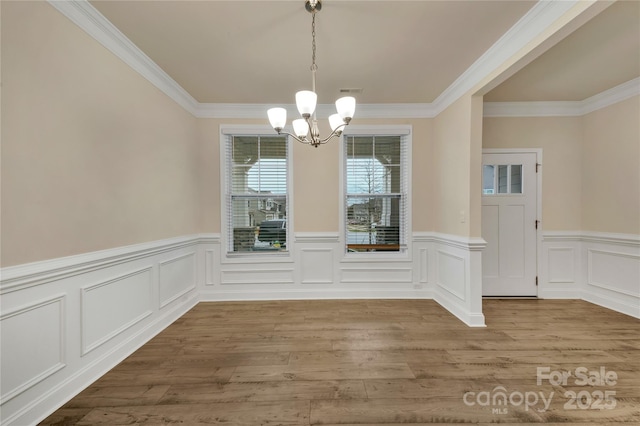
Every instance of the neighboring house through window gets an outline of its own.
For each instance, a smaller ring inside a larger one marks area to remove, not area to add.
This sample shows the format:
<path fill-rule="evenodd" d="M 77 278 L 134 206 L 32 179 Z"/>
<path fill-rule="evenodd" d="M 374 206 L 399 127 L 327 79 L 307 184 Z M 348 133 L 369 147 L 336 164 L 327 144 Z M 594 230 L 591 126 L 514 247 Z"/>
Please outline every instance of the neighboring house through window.
<path fill-rule="evenodd" d="M 288 236 L 288 141 L 286 136 L 268 135 L 269 136 L 245 134 L 224 134 L 226 146 L 226 211 L 227 233 L 227 252 L 256 252 L 265 253 L 286 251 Z"/>

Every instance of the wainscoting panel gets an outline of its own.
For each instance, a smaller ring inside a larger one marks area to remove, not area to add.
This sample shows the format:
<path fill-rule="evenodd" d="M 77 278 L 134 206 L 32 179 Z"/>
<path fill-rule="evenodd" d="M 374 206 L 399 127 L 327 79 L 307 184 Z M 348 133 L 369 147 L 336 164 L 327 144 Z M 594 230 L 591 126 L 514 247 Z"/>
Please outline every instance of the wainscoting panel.
<path fill-rule="evenodd" d="M 300 248 L 300 258 L 301 284 L 334 284 L 334 257 L 332 248 Z"/>
<path fill-rule="evenodd" d="M 631 296 L 637 296 L 640 283 L 640 256 L 624 253 L 587 249 L 588 263 L 587 285 L 593 286 Z"/>
<path fill-rule="evenodd" d="M 580 234 L 571 232 L 564 233 L 554 232 L 544 232 L 542 242 L 542 254 L 539 265 L 538 297 L 545 299 L 578 299 L 582 298 L 581 289 L 582 243 L 580 239 Z"/>
<path fill-rule="evenodd" d="M 159 263 L 159 287 L 160 307 L 163 308 L 170 303 L 196 288 L 196 253 L 193 251 Z"/>
<path fill-rule="evenodd" d="M 200 251 L 201 260 L 204 270 L 198 269 L 198 282 L 202 282 L 205 288 L 218 285 L 220 284 L 220 254 L 221 247 L 219 234 L 202 234 L 200 237 L 199 251 Z"/>
<path fill-rule="evenodd" d="M 221 271 L 221 285 L 247 285 L 260 284 L 271 285 L 294 284 L 294 271 L 293 267 L 274 268 L 267 268 L 259 265 L 255 265 L 249 263 L 243 267 L 236 264 L 234 269 L 225 269 Z"/>
<path fill-rule="evenodd" d="M 635 317 L 640 318 L 640 235 L 587 233 L 583 237 L 582 261 L 584 266 L 583 277 L 583 298 L 588 301 Z"/>
<path fill-rule="evenodd" d="M 436 253 L 437 265 L 436 271 L 437 277 L 437 286 L 453 295 L 462 301 L 466 300 L 466 282 L 465 278 L 466 274 L 464 258 L 438 249 Z"/>
<path fill-rule="evenodd" d="M 419 254 L 419 263 L 420 267 L 419 282 L 421 284 L 427 285 L 430 283 L 429 274 L 429 250 L 426 248 L 419 248 L 418 252 Z"/>
<path fill-rule="evenodd" d="M 204 285 L 209 286 L 215 285 L 216 281 L 215 276 L 216 278 L 215 267 L 215 250 L 211 249 L 204 249 L 205 263 L 205 280 Z"/>
<path fill-rule="evenodd" d="M 151 266 L 98 283 L 87 286 L 81 289 L 82 333 L 82 352 L 83 356 L 145 318 L 152 314 L 152 267 Z"/>
<path fill-rule="evenodd" d="M 3 314 L 0 320 L 0 329 L 2 341 L 1 350 L 2 362 L 0 388 L 2 405 L 65 367 L 64 296 L 59 296 L 52 299 L 41 301 Z"/>
<path fill-rule="evenodd" d="M 396 283 L 409 284 L 413 282 L 412 275 L 412 267 L 408 261 L 408 266 L 385 265 L 383 261 L 372 264 L 364 264 L 355 266 L 350 264 L 340 266 L 341 278 L 340 282 L 346 284 L 359 284 Z"/>
<path fill-rule="evenodd" d="M 548 283 L 576 283 L 576 267 L 575 263 L 576 255 L 576 250 L 572 247 L 550 247 L 547 251 L 548 273 Z"/>
<path fill-rule="evenodd" d="M 545 232 L 543 236 L 543 254 L 541 267 L 540 298 L 568 298 L 583 299 L 607 308 L 640 318 L 640 236 L 631 234 L 617 234 L 586 232 Z"/>

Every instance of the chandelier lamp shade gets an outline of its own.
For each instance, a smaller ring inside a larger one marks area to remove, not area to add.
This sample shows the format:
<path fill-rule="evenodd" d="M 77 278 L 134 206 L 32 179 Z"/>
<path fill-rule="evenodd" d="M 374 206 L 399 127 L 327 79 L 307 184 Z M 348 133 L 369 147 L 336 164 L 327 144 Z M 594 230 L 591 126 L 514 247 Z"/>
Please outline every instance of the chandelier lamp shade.
<path fill-rule="evenodd" d="M 280 107 L 270 108 L 267 112 L 270 124 L 278 134 L 285 134 L 290 136 L 302 143 L 317 147 L 328 142 L 331 138 L 340 136 L 345 126 L 349 124 L 355 114 L 356 101 L 354 97 L 348 96 L 340 98 L 335 102 L 337 113 L 328 116 L 331 132 L 326 138 L 322 138 L 318 129 L 316 113 L 317 100 L 316 87 L 316 73 L 317 69 L 316 60 L 315 19 L 316 14 L 322 7 L 321 0 L 306 0 L 305 9 L 312 14 L 312 63 L 311 67 L 312 77 L 312 90 L 304 90 L 297 92 L 295 98 L 298 111 L 302 117 L 292 121 L 293 133 L 284 131 L 287 119 L 287 109 Z"/>

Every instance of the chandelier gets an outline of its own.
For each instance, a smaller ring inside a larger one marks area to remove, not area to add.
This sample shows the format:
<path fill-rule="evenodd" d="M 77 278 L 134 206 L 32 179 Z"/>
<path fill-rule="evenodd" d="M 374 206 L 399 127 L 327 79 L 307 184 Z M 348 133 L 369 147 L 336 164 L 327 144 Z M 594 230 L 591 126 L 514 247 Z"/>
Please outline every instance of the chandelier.
<path fill-rule="evenodd" d="M 300 142 L 317 148 L 319 144 L 326 144 L 330 139 L 341 135 L 344 127 L 350 123 L 355 111 L 356 101 L 354 97 L 349 96 L 340 98 L 335 102 L 337 113 L 327 117 L 332 131 L 326 138 L 321 138 L 317 124 L 316 109 L 317 98 L 316 89 L 316 73 L 317 69 L 316 60 L 315 19 L 316 13 L 322 9 L 321 0 L 306 0 L 305 9 L 312 14 L 312 63 L 311 67 L 312 77 L 312 91 L 306 90 L 297 92 L 295 97 L 297 108 L 302 118 L 291 121 L 294 135 L 283 130 L 286 124 L 287 109 L 281 107 L 271 108 L 267 112 L 270 123 L 277 133 L 289 135 Z"/>

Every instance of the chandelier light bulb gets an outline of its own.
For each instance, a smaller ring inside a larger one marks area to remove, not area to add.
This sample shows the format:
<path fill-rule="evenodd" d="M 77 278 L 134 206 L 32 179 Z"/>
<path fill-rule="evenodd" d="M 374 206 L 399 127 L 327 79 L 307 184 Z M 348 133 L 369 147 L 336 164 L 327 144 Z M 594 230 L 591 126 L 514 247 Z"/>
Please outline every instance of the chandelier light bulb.
<path fill-rule="evenodd" d="M 270 123 L 273 128 L 278 132 L 284 128 L 286 124 L 286 120 L 287 112 L 285 108 L 277 107 L 268 110 L 267 112 Z"/>
<path fill-rule="evenodd" d="M 355 98 L 350 96 L 346 96 L 348 97 L 343 97 L 337 100 L 335 103 L 338 113 L 347 124 L 353 117 L 355 112 L 356 102 Z"/>
<path fill-rule="evenodd" d="M 298 138 L 303 138 L 307 135 L 309 128 L 307 121 L 304 119 L 295 119 L 297 120 L 293 120 L 292 125 L 293 125 L 294 133 Z"/>
<path fill-rule="evenodd" d="M 331 129 L 333 131 L 338 133 L 338 136 L 342 131 L 337 129 L 344 124 L 344 120 L 342 118 L 339 114 L 336 113 L 331 115 L 328 118 Z"/>
<path fill-rule="evenodd" d="M 304 118 L 311 116 L 314 112 L 316 107 L 317 99 L 317 94 L 312 91 L 304 90 L 296 93 L 296 104 L 299 112 Z"/>

